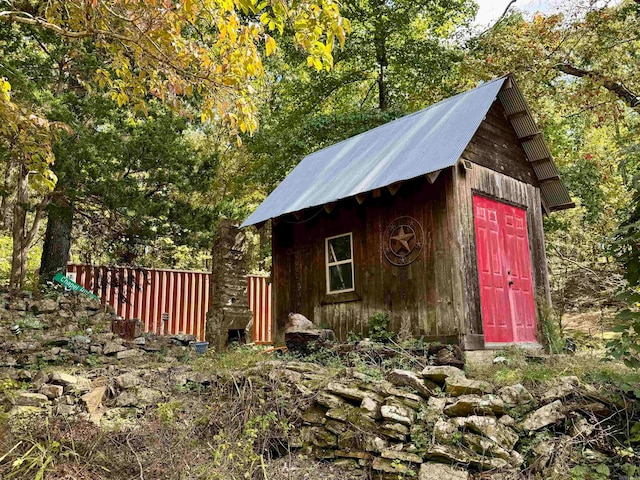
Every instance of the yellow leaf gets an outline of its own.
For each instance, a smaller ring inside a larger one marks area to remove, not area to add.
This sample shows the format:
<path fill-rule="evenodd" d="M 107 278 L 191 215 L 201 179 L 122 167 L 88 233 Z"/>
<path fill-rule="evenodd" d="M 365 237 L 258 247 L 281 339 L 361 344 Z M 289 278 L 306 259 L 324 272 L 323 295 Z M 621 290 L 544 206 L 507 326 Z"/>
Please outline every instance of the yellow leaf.
<path fill-rule="evenodd" d="M 237 137 L 237 146 L 240 147 L 242 146 L 242 141 L 239 135 Z"/>
<path fill-rule="evenodd" d="M 276 43 L 272 36 L 266 35 L 266 40 L 265 44 L 266 48 L 266 55 L 269 56 L 272 54 L 276 47 Z"/>

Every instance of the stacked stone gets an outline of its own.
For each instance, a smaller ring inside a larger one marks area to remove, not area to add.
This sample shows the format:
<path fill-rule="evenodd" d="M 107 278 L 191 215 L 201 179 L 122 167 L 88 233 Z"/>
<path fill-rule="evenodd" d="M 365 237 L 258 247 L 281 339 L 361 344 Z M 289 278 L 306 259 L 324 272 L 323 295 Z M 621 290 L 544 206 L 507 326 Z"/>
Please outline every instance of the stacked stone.
<path fill-rule="evenodd" d="M 517 449 L 520 436 L 528 437 L 536 431 L 564 420 L 568 413 L 561 400 L 577 392 L 578 384 L 576 377 L 562 378 L 556 387 L 546 392 L 538 401 L 521 385 L 508 386 L 495 391 L 491 383 L 466 378 L 463 370 L 450 366 L 428 366 L 420 373 L 396 369 L 384 380 L 376 380 L 354 371 L 342 380 L 329 383 L 316 395 L 314 405 L 302 414 L 304 425 L 295 444 L 317 458 L 332 459 L 335 463 L 353 470 L 354 474 L 369 479 L 367 471 L 373 471 L 375 479 L 397 479 L 398 475 L 415 476 L 421 480 L 468 479 L 471 472 L 501 472 L 503 478 L 517 478 L 524 459 Z M 589 422 L 573 414 L 573 423 L 583 434 L 588 432 Z M 322 373 L 316 372 L 305 376 L 302 382 Z"/>
<path fill-rule="evenodd" d="M 151 333 L 128 342 L 111 333 L 111 321 L 116 318 L 109 306 L 105 307 L 99 302 L 83 295 L 68 293 L 49 298 L 35 298 L 29 292 L 18 295 L 0 294 L 0 367 L 31 367 L 46 364 L 67 364 L 71 363 L 108 364 L 143 356 L 148 353 L 163 352 L 170 361 L 181 355 L 191 342 L 196 340 L 194 335 L 158 336 Z M 19 334 L 12 330 L 11 325 L 19 325 Z"/>
<path fill-rule="evenodd" d="M 40 371 L 33 374 L 27 370 L 21 371 L 18 378 L 27 388 L 1 400 L 10 402 L 8 414 L 13 419 L 28 418 L 34 415 L 71 417 L 81 418 L 92 422 L 107 430 L 133 426 L 135 418 L 140 411 L 156 407 L 167 398 L 173 388 L 182 389 L 187 386 L 198 391 L 209 388 L 216 378 L 192 371 L 188 366 L 180 365 L 168 368 L 157 367 L 152 370 L 146 369 L 125 369 L 113 365 L 80 374 L 56 370 L 50 372 Z"/>

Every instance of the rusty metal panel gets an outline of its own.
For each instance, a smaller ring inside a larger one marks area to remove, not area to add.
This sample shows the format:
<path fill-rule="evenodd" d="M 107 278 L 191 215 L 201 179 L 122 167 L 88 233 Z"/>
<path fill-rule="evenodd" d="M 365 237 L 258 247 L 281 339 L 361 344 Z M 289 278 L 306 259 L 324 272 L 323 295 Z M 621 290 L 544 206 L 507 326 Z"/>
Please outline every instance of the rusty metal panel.
<path fill-rule="evenodd" d="M 100 297 L 103 302 L 112 305 L 116 313 L 124 319 L 140 319 L 142 331 L 163 334 L 185 333 L 194 335 L 200 340 L 204 340 L 206 316 L 209 304 L 209 291 L 210 273 L 205 272 L 116 267 L 95 267 L 71 264 L 67 266 L 67 272 L 75 274 L 77 283 Z M 167 314 L 168 320 L 162 321 L 163 314 Z"/>
<path fill-rule="evenodd" d="M 268 277 L 253 275 L 247 276 L 248 286 L 247 290 L 249 306 L 253 316 L 253 341 L 257 344 L 273 344 L 272 331 L 271 300 L 271 285 L 268 281 Z"/>

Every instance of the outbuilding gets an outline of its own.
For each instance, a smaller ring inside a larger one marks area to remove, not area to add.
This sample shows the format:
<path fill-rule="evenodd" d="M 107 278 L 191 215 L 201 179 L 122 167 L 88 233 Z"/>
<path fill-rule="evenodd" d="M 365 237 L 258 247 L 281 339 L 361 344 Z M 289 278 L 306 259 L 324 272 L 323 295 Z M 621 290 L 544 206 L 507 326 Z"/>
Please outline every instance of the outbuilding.
<path fill-rule="evenodd" d="M 364 336 L 370 316 L 378 311 L 389 313 L 391 330 L 427 340 L 461 344 L 465 349 L 491 348 L 511 344 L 538 344 L 540 319 L 550 304 L 550 290 L 542 221 L 544 214 L 574 206 L 527 104 L 513 77 L 508 75 L 306 156 L 242 225 L 246 226 L 272 221 L 272 255 L 273 314 L 277 338 L 281 339 L 288 312 L 299 312 L 321 325 L 333 329 L 338 338 L 345 339 L 350 331 Z"/>

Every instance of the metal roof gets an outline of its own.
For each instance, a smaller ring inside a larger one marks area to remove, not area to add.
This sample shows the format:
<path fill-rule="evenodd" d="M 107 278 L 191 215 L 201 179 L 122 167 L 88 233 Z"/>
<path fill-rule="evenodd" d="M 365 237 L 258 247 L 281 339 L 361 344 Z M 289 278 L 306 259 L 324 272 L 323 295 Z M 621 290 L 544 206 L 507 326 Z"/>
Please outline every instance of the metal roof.
<path fill-rule="evenodd" d="M 486 115 L 495 99 L 500 99 L 519 138 L 526 143 L 525 151 L 533 163 L 534 171 L 541 176 L 541 193 L 546 210 L 554 210 L 573 206 L 566 188 L 560 180 L 550 155 L 523 97 L 511 76 L 507 76 L 483 84 L 471 90 L 446 99 L 427 108 L 403 117 L 308 155 L 294 169 L 245 221 L 243 227 L 263 222 L 283 215 L 326 204 L 430 173 L 455 165 Z"/>

